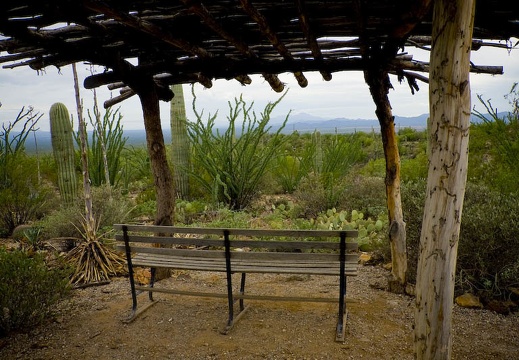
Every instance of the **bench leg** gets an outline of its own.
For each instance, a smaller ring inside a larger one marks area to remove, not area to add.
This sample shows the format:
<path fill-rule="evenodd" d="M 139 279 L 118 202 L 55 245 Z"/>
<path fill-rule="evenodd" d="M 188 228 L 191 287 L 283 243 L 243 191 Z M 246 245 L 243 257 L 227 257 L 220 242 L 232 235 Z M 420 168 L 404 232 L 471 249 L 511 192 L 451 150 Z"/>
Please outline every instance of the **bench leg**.
<path fill-rule="evenodd" d="M 242 273 L 241 276 L 240 293 L 242 296 L 244 293 L 245 289 L 246 277 L 246 273 Z M 244 310 L 244 299 L 242 298 L 240 298 L 240 312 Z"/>
<path fill-rule="evenodd" d="M 345 297 L 346 293 L 346 276 L 342 275 L 340 278 L 340 286 L 339 303 L 338 320 L 337 322 L 336 337 L 335 341 L 340 342 L 344 342 L 345 338 L 345 322 L 347 314 L 346 311 Z"/>
<path fill-rule="evenodd" d="M 156 303 L 158 302 L 153 299 L 152 291 L 148 291 L 150 303 L 138 309 L 137 293 L 136 290 L 133 268 L 131 267 L 129 272 L 130 274 L 130 283 L 132 295 L 132 308 L 130 316 L 122 321 L 125 323 L 130 323 L 134 320 L 141 314 Z M 151 267 L 151 276 L 149 288 L 154 286 L 156 269 Z"/>
<path fill-rule="evenodd" d="M 250 305 L 244 306 L 244 302 L 243 298 L 239 298 L 240 310 L 236 316 L 234 316 L 234 297 L 232 294 L 232 281 L 227 280 L 228 287 L 229 315 L 226 326 L 219 332 L 225 335 L 229 333 L 235 325 L 241 318 L 246 312 L 249 309 Z M 245 288 L 246 278 L 246 274 L 242 272 L 241 277 L 240 290 L 240 294 L 244 294 Z"/>
<path fill-rule="evenodd" d="M 233 324 L 234 312 L 234 299 L 232 285 L 232 272 L 231 274 L 230 269 L 228 266 L 227 271 L 227 281 L 228 303 L 228 319 L 226 329 L 228 329 L 232 328 Z"/>
<path fill-rule="evenodd" d="M 154 287 L 156 272 L 156 268 L 152 267 L 150 270 L 150 272 L 151 274 L 149 287 L 152 288 Z M 153 301 L 153 292 L 151 291 L 149 291 L 149 300 L 152 301 Z"/>

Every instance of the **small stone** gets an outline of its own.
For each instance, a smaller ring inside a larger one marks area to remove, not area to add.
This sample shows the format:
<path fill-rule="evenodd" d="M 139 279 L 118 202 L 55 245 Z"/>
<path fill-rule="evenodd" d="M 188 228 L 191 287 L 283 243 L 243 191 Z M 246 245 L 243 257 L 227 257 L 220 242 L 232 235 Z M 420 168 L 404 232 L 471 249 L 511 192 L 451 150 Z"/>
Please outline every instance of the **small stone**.
<path fill-rule="evenodd" d="M 364 265 L 369 262 L 372 258 L 371 254 L 363 252 L 363 253 L 360 254 L 359 259 L 360 264 Z"/>
<path fill-rule="evenodd" d="M 500 314 L 507 315 L 515 311 L 518 307 L 516 303 L 512 301 L 506 300 L 508 301 L 490 300 L 487 305 L 486 308 L 490 310 Z"/>
<path fill-rule="evenodd" d="M 470 293 L 465 293 L 465 294 L 458 296 L 455 300 L 456 304 L 462 307 L 469 308 L 479 308 L 479 309 L 483 308 L 483 306 L 480 301 L 478 297 Z"/>
<path fill-rule="evenodd" d="M 408 283 L 407 283 L 405 287 L 405 293 L 410 296 L 414 296 L 416 295 L 415 286 L 414 284 Z"/>
<path fill-rule="evenodd" d="M 151 274 L 150 269 L 146 268 L 147 269 L 140 268 L 134 270 L 134 278 L 137 283 L 143 285 L 148 285 L 150 282 L 151 278 Z"/>
<path fill-rule="evenodd" d="M 382 266 L 385 270 L 390 270 L 388 271 L 392 270 L 392 263 L 387 263 Z"/>

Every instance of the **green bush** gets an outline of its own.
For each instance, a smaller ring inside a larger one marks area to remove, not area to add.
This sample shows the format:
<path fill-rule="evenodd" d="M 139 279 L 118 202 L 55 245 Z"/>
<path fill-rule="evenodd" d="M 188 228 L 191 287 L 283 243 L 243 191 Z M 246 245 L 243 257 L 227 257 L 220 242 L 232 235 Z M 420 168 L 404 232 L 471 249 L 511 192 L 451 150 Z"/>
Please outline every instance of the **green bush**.
<path fill-rule="evenodd" d="M 504 297 L 508 292 L 508 288 L 519 286 L 519 239 L 516 234 L 519 227 L 519 193 L 505 194 L 492 190 L 485 186 L 468 183 L 465 196 L 458 250 L 456 292 L 472 291 L 479 294 L 484 298 Z M 415 282 L 421 229 L 425 198 L 425 180 L 406 183 L 403 187 L 402 196 L 407 238 L 409 281 Z"/>
<path fill-rule="evenodd" d="M 401 194 L 404 219 L 406 226 L 406 240 L 408 260 L 408 269 L 407 278 L 409 282 L 414 283 L 416 282 L 417 267 L 421 232 L 422 220 L 424 211 L 426 187 L 426 179 L 418 179 L 416 180 L 402 183 Z"/>
<path fill-rule="evenodd" d="M 458 252 L 458 286 L 462 291 L 470 290 L 478 293 L 484 298 L 489 298 L 506 295 L 509 288 L 519 286 L 519 238 L 517 234 L 519 227 L 519 193 L 506 194 L 492 190 L 485 186 L 469 184 L 466 191 Z"/>
<path fill-rule="evenodd" d="M 345 191 L 344 195 L 339 201 L 337 207 L 350 212 L 353 210 L 361 211 L 367 217 L 372 217 L 376 218 L 383 214 L 387 214 L 386 191 L 385 183 L 383 177 L 376 177 L 360 176 L 356 175 L 348 179 L 345 185 Z"/>
<path fill-rule="evenodd" d="M 257 197 L 261 181 L 282 147 L 285 138 L 280 134 L 288 118 L 288 114 L 283 124 L 276 132 L 270 133 L 269 121 L 271 113 L 282 99 L 284 95 L 275 102 L 267 104 L 264 110 L 258 117 L 252 109 L 253 103 L 249 106 L 242 98 L 235 99 L 234 104 L 229 102 L 228 128 L 222 133 L 214 128 L 217 115 L 211 116 L 206 121 L 202 120 L 203 113 L 198 112 L 195 105 L 196 97 L 193 91 L 193 109 L 198 121 L 188 123 L 188 131 L 193 159 L 193 169 L 182 169 L 190 172 L 190 176 L 206 190 L 207 194 L 211 194 L 215 203 L 224 203 L 234 210 L 241 210 L 247 207 L 253 199 Z"/>
<path fill-rule="evenodd" d="M 92 187 L 92 207 L 94 216 L 99 224 L 99 228 L 108 230 L 112 228 L 114 223 L 123 223 L 128 221 L 135 209 L 131 200 L 123 195 L 114 188 L 110 189 L 106 186 Z M 37 224 L 42 227 L 42 235 L 44 238 L 65 237 L 72 237 L 81 238 L 84 219 L 84 200 L 78 199 L 72 206 L 68 207 L 59 208 L 46 216 Z"/>
<path fill-rule="evenodd" d="M 0 336 L 4 336 L 11 331 L 18 329 L 22 330 L 41 324 L 52 312 L 53 306 L 68 294 L 69 286 L 68 278 L 70 274 L 67 269 L 49 268 L 45 262 L 42 254 L 37 254 L 30 256 L 24 251 L 14 251 L 8 252 L 0 247 Z"/>

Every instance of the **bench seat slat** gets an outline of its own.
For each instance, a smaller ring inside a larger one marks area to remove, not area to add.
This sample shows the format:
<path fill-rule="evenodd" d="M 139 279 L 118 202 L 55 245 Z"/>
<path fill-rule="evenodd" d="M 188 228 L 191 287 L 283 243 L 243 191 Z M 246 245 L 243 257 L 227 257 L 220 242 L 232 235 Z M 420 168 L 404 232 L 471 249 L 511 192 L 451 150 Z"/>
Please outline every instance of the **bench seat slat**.
<path fill-rule="evenodd" d="M 287 252 L 243 252 L 233 251 L 231 254 L 231 259 L 237 259 L 280 260 L 296 260 L 305 261 L 303 260 L 337 262 L 339 259 L 339 255 L 334 253 L 309 253 Z M 155 254 L 167 256 L 173 256 L 195 258 L 225 258 L 225 252 L 222 250 L 201 250 L 197 251 L 192 249 L 176 249 L 168 248 L 146 247 L 139 247 L 131 246 L 130 248 L 132 252 L 142 254 Z M 346 254 L 346 258 L 356 259 L 357 259 L 357 255 Z"/>
<path fill-rule="evenodd" d="M 234 272 L 263 273 L 290 273 L 330 275 L 338 275 L 339 271 L 339 263 L 313 262 L 266 261 L 253 261 L 231 260 L 231 267 Z M 225 259 L 191 258 L 152 255 L 154 256 L 144 256 L 138 255 L 132 262 L 134 266 L 159 267 L 163 267 L 187 270 L 196 270 L 225 272 Z M 349 276 L 355 276 L 357 273 L 357 262 L 347 262 L 345 268 L 345 273 Z"/>

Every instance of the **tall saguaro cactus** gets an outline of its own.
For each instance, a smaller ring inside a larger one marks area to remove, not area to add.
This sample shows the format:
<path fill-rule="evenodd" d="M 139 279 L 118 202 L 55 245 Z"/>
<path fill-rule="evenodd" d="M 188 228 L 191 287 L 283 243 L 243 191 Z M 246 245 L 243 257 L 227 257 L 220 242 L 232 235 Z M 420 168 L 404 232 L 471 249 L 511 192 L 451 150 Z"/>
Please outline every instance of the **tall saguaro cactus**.
<path fill-rule="evenodd" d="M 65 205 L 70 205 L 73 201 L 77 194 L 77 183 L 74 160 L 73 131 L 69 118 L 69 114 L 65 105 L 61 103 L 56 103 L 51 106 L 49 114 L 50 118 L 51 141 L 52 141 L 53 152 L 58 172 L 58 184 L 61 196 Z"/>
<path fill-rule="evenodd" d="M 187 124 L 185 105 L 182 84 L 176 84 L 171 87 L 175 97 L 171 101 L 170 117 L 172 140 L 172 149 L 173 175 L 176 192 L 176 198 L 185 199 L 189 196 L 189 182 L 188 171 L 190 158 L 189 145 L 189 141 L 186 122 Z"/>

